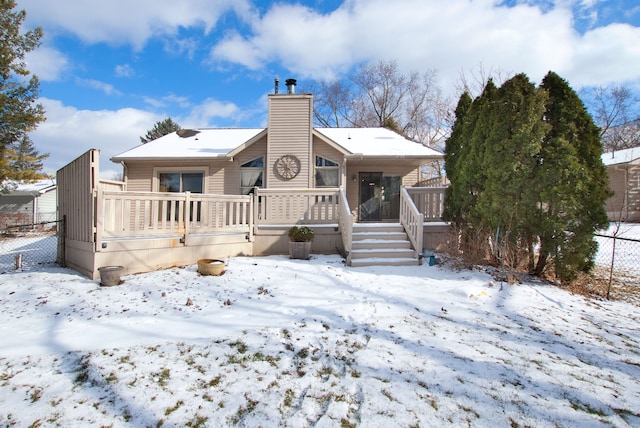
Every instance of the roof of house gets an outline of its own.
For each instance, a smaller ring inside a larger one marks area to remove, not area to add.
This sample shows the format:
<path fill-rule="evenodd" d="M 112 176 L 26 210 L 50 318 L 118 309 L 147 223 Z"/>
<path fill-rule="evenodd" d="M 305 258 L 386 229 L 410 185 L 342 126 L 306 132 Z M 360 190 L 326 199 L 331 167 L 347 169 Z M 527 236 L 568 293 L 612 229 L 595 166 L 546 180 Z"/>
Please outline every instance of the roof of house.
<path fill-rule="evenodd" d="M 31 195 L 35 196 L 46 193 L 52 190 L 56 190 L 56 184 L 55 179 L 51 178 L 45 179 L 28 183 L 22 182 L 16 183 L 15 186 L 8 194 L 13 195 Z"/>
<path fill-rule="evenodd" d="M 212 158 L 225 157 L 240 146 L 256 138 L 265 128 L 225 128 L 220 129 L 200 129 L 180 133 L 173 132 L 162 137 L 124 152 L 111 158 L 115 162 L 135 160 Z M 384 128 L 314 128 L 317 133 L 342 148 L 346 156 L 371 157 L 441 157 L 442 153 L 407 139 L 394 132 Z"/>
<path fill-rule="evenodd" d="M 383 128 L 316 128 L 314 129 L 345 149 L 349 155 L 368 157 L 431 157 L 442 156 L 442 153 L 405 138 L 393 131 Z"/>
<path fill-rule="evenodd" d="M 605 166 L 608 166 L 622 164 L 632 162 L 640 159 L 640 147 L 633 147 L 635 148 L 626 149 L 613 152 L 604 153 L 601 158 Z"/>
<path fill-rule="evenodd" d="M 173 132 L 150 142 L 135 147 L 111 158 L 115 162 L 130 160 L 153 159 L 169 159 L 180 158 L 184 159 L 195 158 L 208 158 L 223 157 L 238 146 L 250 140 L 263 131 L 265 128 L 240 128 L 222 129 L 196 129 L 197 133 L 188 133 L 186 137 L 181 137 L 177 132 Z"/>

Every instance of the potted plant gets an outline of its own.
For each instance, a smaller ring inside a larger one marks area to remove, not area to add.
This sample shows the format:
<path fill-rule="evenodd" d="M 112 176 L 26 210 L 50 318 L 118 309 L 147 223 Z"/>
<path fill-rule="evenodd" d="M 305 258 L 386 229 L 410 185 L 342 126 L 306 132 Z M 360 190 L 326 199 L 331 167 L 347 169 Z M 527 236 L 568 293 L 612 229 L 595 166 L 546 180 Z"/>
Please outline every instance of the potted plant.
<path fill-rule="evenodd" d="M 311 242 L 314 238 L 314 231 L 310 228 L 306 226 L 294 226 L 289 229 L 288 234 L 290 239 L 289 248 L 289 252 L 290 258 L 308 260 L 311 250 Z"/>

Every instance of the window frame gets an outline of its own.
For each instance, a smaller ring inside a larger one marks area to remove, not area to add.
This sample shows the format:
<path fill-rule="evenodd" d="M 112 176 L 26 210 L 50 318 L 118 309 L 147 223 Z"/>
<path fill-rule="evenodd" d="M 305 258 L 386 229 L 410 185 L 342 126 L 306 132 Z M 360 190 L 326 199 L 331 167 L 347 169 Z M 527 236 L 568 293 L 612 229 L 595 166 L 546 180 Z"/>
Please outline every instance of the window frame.
<path fill-rule="evenodd" d="M 160 174 L 165 173 L 165 174 L 174 173 L 180 174 L 180 187 L 181 191 L 176 193 L 184 193 L 182 190 L 183 187 L 182 174 L 202 173 L 202 194 L 207 193 L 208 178 L 209 172 L 209 168 L 204 166 L 195 166 L 191 167 L 153 167 L 153 174 L 152 191 L 162 193 L 175 193 L 173 192 L 160 192 Z"/>
<path fill-rule="evenodd" d="M 314 160 L 314 184 L 316 188 L 329 188 L 340 187 L 341 178 L 340 169 L 341 166 L 339 162 L 336 162 L 324 156 L 316 154 Z M 322 171 L 326 171 L 330 172 L 335 171 L 336 176 L 337 180 L 336 179 L 337 184 L 335 186 L 327 185 L 318 185 L 318 173 Z M 324 165 L 318 166 L 318 160 L 320 159 L 335 164 L 335 166 L 331 165 L 331 166 Z"/>
<path fill-rule="evenodd" d="M 265 155 L 260 155 L 240 164 L 239 168 L 240 172 L 240 181 L 239 183 L 240 195 L 247 195 L 251 194 L 254 187 L 263 188 L 265 179 Z M 243 186 L 243 172 L 259 172 L 261 173 L 260 182 L 259 186 L 251 185 L 253 186 Z M 248 164 L 260 159 L 262 160 L 262 167 L 248 167 L 242 166 Z"/>

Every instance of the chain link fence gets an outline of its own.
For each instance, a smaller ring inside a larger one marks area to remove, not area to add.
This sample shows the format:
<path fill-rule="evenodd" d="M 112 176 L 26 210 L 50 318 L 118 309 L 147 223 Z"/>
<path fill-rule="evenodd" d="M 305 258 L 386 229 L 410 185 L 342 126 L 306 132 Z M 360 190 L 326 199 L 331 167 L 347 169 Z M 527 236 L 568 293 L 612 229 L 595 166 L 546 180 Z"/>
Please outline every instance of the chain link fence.
<path fill-rule="evenodd" d="M 595 234 L 599 247 L 598 254 L 596 260 L 596 266 L 592 275 L 605 290 L 606 295 L 602 297 L 618 299 L 630 299 L 640 302 L 640 240 L 632 237 L 604 234 Z"/>
<path fill-rule="evenodd" d="M 58 238 L 64 235 L 64 224 L 62 220 L 49 222 L 8 226 L 0 230 L 0 274 L 18 270 L 32 270 L 42 267 L 53 266 L 58 262 L 59 246 L 63 246 L 63 239 Z"/>

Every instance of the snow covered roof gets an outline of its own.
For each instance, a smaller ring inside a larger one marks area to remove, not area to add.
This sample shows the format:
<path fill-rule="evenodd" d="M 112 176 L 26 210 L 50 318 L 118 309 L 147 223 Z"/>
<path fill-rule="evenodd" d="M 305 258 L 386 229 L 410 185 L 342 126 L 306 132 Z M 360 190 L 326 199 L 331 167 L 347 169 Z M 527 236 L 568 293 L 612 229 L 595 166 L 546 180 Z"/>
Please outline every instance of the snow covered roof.
<path fill-rule="evenodd" d="M 253 139 L 266 129 L 263 128 L 238 128 L 234 129 L 198 129 L 196 134 L 192 131 L 181 137 L 178 133 L 172 133 L 145 144 L 140 145 L 111 158 L 114 162 L 135 160 L 213 158 L 226 156 L 235 149 Z M 382 128 L 315 128 L 318 133 L 343 148 L 346 155 L 369 157 L 438 157 L 443 155 L 439 152 L 409 140 L 392 131 Z"/>
<path fill-rule="evenodd" d="M 436 157 L 442 156 L 442 153 L 415 142 L 411 141 L 392 131 L 384 128 L 316 128 L 316 131 L 322 134 L 348 151 L 350 155 L 368 157 L 427 157 L 431 156 Z"/>
<path fill-rule="evenodd" d="M 13 194 L 36 195 L 45 193 L 51 190 L 55 189 L 56 185 L 55 179 L 49 178 L 33 182 L 28 183 L 22 182 L 16 183 L 15 188 L 9 193 Z"/>
<path fill-rule="evenodd" d="M 601 158 L 605 166 L 617 165 L 631 162 L 640 159 L 640 147 L 636 147 L 634 148 L 626 149 L 613 152 L 604 153 Z"/>
<path fill-rule="evenodd" d="M 185 137 L 181 137 L 178 133 L 174 132 L 157 139 L 124 152 L 111 158 L 115 162 L 130 160 L 172 159 L 179 158 L 183 159 L 196 158 L 209 158 L 224 157 L 235 148 L 250 140 L 264 130 L 264 128 L 221 128 L 219 129 L 198 129 L 196 133 L 188 132 Z"/>

